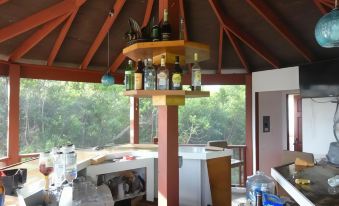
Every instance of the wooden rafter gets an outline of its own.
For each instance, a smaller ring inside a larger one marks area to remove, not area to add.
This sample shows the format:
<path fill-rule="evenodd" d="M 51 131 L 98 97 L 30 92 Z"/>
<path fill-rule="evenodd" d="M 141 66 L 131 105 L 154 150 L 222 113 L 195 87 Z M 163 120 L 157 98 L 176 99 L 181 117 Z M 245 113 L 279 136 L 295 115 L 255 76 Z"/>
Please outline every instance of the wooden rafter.
<path fill-rule="evenodd" d="M 73 11 L 73 10 L 77 8 L 79 4 L 81 4 L 86 1 L 84 0 L 65 0 L 63 1 L 43 10 L 36 13 L 24 19 L 9 25 L 5 27 L 0 29 L 0 43 L 5 41 L 34 28 L 43 24 L 55 18 L 66 14 Z"/>
<path fill-rule="evenodd" d="M 324 0 L 318 0 L 319 2 L 331 9 L 333 9 L 335 5 L 335 2 L 334 1 Z"/>
<path fill-rule="evenodd" d="M 229 40 L 234 49 L 241 63 L 245 69 L 247 73 L 251 73 L 249 66 L 243 53 L 241 50 L 239 45 L 235 36 L 225 28 L 224 27 L 225 33 L 226 33 Z"/>
<path fill-rule="evenodd" d="M 78 11 L 78 9 L 76 9 L 67 20 L 60 32 L 54 44 L 47 61 L 47 65 L 50 66 L 52 65 L 63 42 L 67 34 Z"/>
<path fill-rule="evenodd" d="M 66 14 L 66 15 L 61 16 L 54 19 L 42 26 L 42 28 L 37 31 L 33 34 L 27 39 L 17 48 L 13 51 L 9 58 L 9 62 L 13 62 L 20 58 L 24 55 L 44 38 L 51 32 L 66 19 L 69 15 L 70 14 Z"/>
<path fill-rule="evenodd" d="M 113 24 L 117 18 L 124 5 L 126 1 L 127 0 L 120 0 L 115 2 L 112 12 L 113 12 L 113 14 L 109 14 L 106 19 L 103 25 L 100 30 L 91 46 L 86 55 L 81 65 L 81 69 L 87 69 L 88 66 L 94 55 L 104 39 L 107 33 L 110 29 Z"/>
<path fill-rule="evenodd" d="M 180 15 L 184 20 L 184 40 L 188 40 L 187 26 L 186 23 L 187 21 L 186 20 L 184 6 L 184 0 L 179 0 L 179 3 Z"/>
<path fill-rule="evenodd" d="M 218 57 L 218 63 L 217 74 L 221 74 L 222 62 L 223 45 L 223 39 L 224 29 L 222 25 L 220 25 L 219 34 L 219 42 Z"/>
<path fill-rule="evenodd" d="M 1 5 L 8 2 L 10 0 L 0 0 L 0 5 Z"/>
<path fill-rule="evenodd" d="M 262 0 L 247 0 L 247 3 L 267 22 L 283 37 L 288 41 L 290 45 L 294 47 L 300 54 L 310 62 L 312 62 L 314 59 L 313 55 L 310 51 L 310 50 L 306 48 L 304 44 L 301 43 L 301 40 L 296 37 L 289 29 L 287 25 L 286 25 L 280 20 L 281 18 L 276 15 L 273 10 L 268 7 Z"/>
<path fill-rule="evenodd" d="M 326 14 L 327 12 L 327 11 L 323 6 L 318 0 L 313 0 L 314 3 L 319 10 L 322 14 Z"/>
<path fill-rule="evenodd" d="M 262 46 L 258 43 L 256 39 L 255 39 L 250 35 L 241 30 L 240 26 L 239 26 L 229 17 L 223 14 L 216 0 L 209 0 L 209 2 L 220 23 L 236 36 L 243 42 L 260 56 L 268 62 L 275 68 L 279 68 L 280 64 L 278 60 L 274 57 Z"/>
<path fill-rule="evenodd" d="M 145 27 L 148 23 L 150 19 L 151 14 L 154 2 L 154 0 L 148 0 L 144 17 L 142 27 Z M 114 73 L 120 66 L 124 61 L 126 58 L 126 56 L 121 52 L 110 67 L 110 73 Z"/>

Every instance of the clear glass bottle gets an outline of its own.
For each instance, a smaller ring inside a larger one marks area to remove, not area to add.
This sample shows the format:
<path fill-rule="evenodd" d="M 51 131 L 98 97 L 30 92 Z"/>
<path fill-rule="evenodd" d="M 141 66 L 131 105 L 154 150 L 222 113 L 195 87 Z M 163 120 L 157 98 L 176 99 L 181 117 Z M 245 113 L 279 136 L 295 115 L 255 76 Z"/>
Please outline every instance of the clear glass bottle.
<path fill-rule="evenodd" d="M 53 172 L 54 178 L 54 183 L 58 189 L 59 188 L 60 188 L 62 184 L 65 179 L 65 156 L 63 152 L 59 151 L 54 155 L 54 174 Z"/>
<path fill-rule="evenodd" d="M 246 184 L 246 194 L 248 202 L 250 202 L 251 205 L 255 205 L 256 203 L 256 196 L 258 192 L 263 192 L 271 194 L 274 194 L 275 192 L 275 184 L 274 180 L 270 177 L 265 175 L 264 172 L 258 171 L 257 170 L 256 174 L 248 178 Z"/>
<path fill-rule="evenodd" d="M 153 68 L 153 63 L 151 58 L 148 58 L 145 64 L 144 75 L 144 89 L 147 90 L 156 90 L 156 71 L 154 67 Z"/>
<path fill-rule="evenodd" d="M 171 89 L 174 90 L 182 90 L 182 74 L 183 72 L 181 66 L 180 68 L 179 60 L 179 56 L 176 56 L 175 59 L 175 65 L 174 70 L 171 77 Z"/>
<path fill-rule="evenodd" d="M 198 54 L 196 53 L 194 53 L 194 65 L 192 67 L 192 83 L 191 87 L 192 91 L 201 91 L 201 68 L 198 63 Z"/>
<path fill-rule="evenodd" d="M 166 67 L 165 61 L 165 57 L 164 54 L 161 58 L 161 64 L 158 70 L 157 75 L 157 89 L 160 90 L 169 90 L 169 71 Z"/>
<path fill-rule="evenodd" d="M 72 152 L 66 153 L 65 156 L 65 178 L 69 184 L 70 185 L 72 186 L 74 178 L 75 180 L 77 176 L 77 155 L 73 150 Z"/>
<path fill-rule="evenodd" d="M 133 90 L 134 88 L 134 78 L 133 63 L 131 59 L 130 61 L 129 59 L 128 64 L 125 70 L 125 79 L 124 81 L 125 85 L 125 89 L 128 90 Z"/>

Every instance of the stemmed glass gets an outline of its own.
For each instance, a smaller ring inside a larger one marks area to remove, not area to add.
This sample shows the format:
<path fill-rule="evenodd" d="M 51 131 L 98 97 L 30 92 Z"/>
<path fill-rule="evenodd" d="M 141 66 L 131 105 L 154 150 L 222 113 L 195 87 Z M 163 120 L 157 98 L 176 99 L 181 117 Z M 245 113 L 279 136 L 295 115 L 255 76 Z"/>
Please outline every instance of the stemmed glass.
<path fill-rule="evenodd" d="M 53 171 L 53 159 L 52 155 L 48 152 L 43 152 L 45 153 L 41 153 L 39 159 L 39 171 L 44 175 L 45 179 L 45 190 L 48 191 L 49 189 L 49 176 Z"/>

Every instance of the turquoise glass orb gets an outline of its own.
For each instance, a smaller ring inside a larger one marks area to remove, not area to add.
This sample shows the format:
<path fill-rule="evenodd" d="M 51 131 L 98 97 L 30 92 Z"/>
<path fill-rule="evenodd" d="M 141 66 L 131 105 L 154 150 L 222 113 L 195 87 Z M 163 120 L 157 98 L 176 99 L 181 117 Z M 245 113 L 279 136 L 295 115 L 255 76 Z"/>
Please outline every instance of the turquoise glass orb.
<path fill-rule="evenodd" d="M 335 47 L 339 47 L 339 8 L 335 8 L 330 12 L 324 15 L 317 23 L 315 29 L 315 36 L 317 41 L 320 46 L 328 48 Z"/>
<path fill-rule="evenodd" d="M 115 80 L 113 76 L 108 73 L 107 73 L 103 75 L 101 79 L 101 83 L 105 86 L 113 85 L 115 82 Z"/>

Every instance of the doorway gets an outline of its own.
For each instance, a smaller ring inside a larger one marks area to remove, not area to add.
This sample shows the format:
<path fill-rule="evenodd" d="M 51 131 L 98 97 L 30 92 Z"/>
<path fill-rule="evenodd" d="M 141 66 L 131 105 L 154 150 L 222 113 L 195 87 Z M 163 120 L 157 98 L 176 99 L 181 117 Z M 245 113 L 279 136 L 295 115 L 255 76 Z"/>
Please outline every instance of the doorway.
<path fill-rule="evenodd" d="M 302 152 L 302 104 L 302 100 L 299 94 L 288 94 L 287 97 L 287 116 L 288 124 L 287 149 L 290 151 L 298 151 Z"/>

